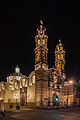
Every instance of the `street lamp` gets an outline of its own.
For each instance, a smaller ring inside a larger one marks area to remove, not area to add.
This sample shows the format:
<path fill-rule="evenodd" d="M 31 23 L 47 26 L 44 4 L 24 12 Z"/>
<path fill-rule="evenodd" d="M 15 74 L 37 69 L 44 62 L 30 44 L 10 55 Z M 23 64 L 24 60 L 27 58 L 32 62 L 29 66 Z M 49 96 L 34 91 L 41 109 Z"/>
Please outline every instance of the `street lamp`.
<path fill-rule="evenodd" d="M 71 80 L 70 79 L 69 84 L 73 84 L 73 81 Z"/>
<path fill-rule="evenodd" d="M 56 102 L 57 101 L 60 99 L 56 98 Z"/>

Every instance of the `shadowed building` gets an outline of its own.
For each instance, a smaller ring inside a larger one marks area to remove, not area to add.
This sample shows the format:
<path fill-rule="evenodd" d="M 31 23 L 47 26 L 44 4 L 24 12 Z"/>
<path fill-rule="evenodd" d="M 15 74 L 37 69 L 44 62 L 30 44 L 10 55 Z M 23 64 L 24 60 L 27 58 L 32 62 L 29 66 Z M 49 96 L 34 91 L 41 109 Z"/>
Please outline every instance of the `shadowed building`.
<path fill-rule="evenodd" d="M 64 103 L 68 106 L 80 106 L 80 85 L 79 80 L 75 80 L 74 78 L 70 78 L 70 79 L 64 82 L 64 89 L 63 87 L 64 91 Z"/>

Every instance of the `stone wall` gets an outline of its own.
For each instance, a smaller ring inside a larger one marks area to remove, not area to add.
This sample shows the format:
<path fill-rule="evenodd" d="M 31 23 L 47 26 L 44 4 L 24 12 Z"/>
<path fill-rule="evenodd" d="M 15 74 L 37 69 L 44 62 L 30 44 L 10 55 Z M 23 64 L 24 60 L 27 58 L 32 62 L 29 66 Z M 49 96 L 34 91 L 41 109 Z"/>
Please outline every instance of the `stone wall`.
<path fill-rule="evenodd" d="M 4 102 L 7 103 L 16 103 L 16 99 L 17 101 L 18 102 L 20 103 L 20 89 L 18 90 L 10 90 L 6 89 L 4 95 L 5 93 L 4 98 Z"/>
<path fill-rule="evenodd" d="M 44 69 L 40 69 L 35 71 L 35 77 L 36 75 L 35 80 L 36 78 L 35 87 L 35 96 L 36 94 L 35 98 L 36 102 L 36 106 L 48 106 L 48 76 L 47 71 L 43 70 Z"/>
<path fill-rule="evenodd" d="M 28 86 L 27 89 L 27 102 L 30 103 L 34 103 L 35 101 L 35 83 L 34 85 Z"/>

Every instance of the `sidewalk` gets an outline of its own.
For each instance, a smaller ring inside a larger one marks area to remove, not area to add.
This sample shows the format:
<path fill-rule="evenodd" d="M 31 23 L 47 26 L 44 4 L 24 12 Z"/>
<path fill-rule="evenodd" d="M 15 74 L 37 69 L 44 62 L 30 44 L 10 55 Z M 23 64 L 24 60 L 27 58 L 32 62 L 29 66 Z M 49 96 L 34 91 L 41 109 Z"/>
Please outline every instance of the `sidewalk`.
<path fill-rule="evenodd" d="M 57 111 L 55 110 L 64 111 L 80 111 L 80 107 L 73 107 L 65 108 L 67 107 L 63 108 L 59 107 L 53 108 L 54 107 L 41 108 L 30 108 L 26 106 L 21 106 L 19 110 L 17 109 L 15 108 L 17 107 L 9 108 L 5 108 L 6 113 L 7 112 L 11 111 L 12 112 L 20 112 L 26 110 L 24 111 L 37 110 L 47 110 L 45 111 L 50 110 Z"/>
<path fill-rule="evenodd" d="M 18 112 L 26 110 L 28 110 L 28 111 L 33 109 L 25 107 L 20 107 L 20 109 L 16 109 L 16 107 L 12 107 L 14 108 L 5 108 L 5 111 L 10 112 L 8 111 L 14 112 Z"/>
<path fill-rule="evenodd" d="M 68 107 L 70 108 L 58 109 L 61 111 L 80 111 L 80 107 Z"/>

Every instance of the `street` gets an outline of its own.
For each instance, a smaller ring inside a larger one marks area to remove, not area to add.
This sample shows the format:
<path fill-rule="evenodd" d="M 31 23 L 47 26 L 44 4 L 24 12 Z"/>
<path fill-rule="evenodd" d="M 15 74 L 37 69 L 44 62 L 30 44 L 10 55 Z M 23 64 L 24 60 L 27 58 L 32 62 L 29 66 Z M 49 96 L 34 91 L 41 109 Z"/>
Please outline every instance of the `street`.
<path fill-rule="evenodd" d="M 0 120 L 80 120 L 80 110 L 76 111 L 66 111 L 62 110 L 64 111 L 54 110 L 24 110 L 22 111 L 21 110 L 14 112 L 12 111 L 6 112 L 5 116 L 0 115 Z"/>

